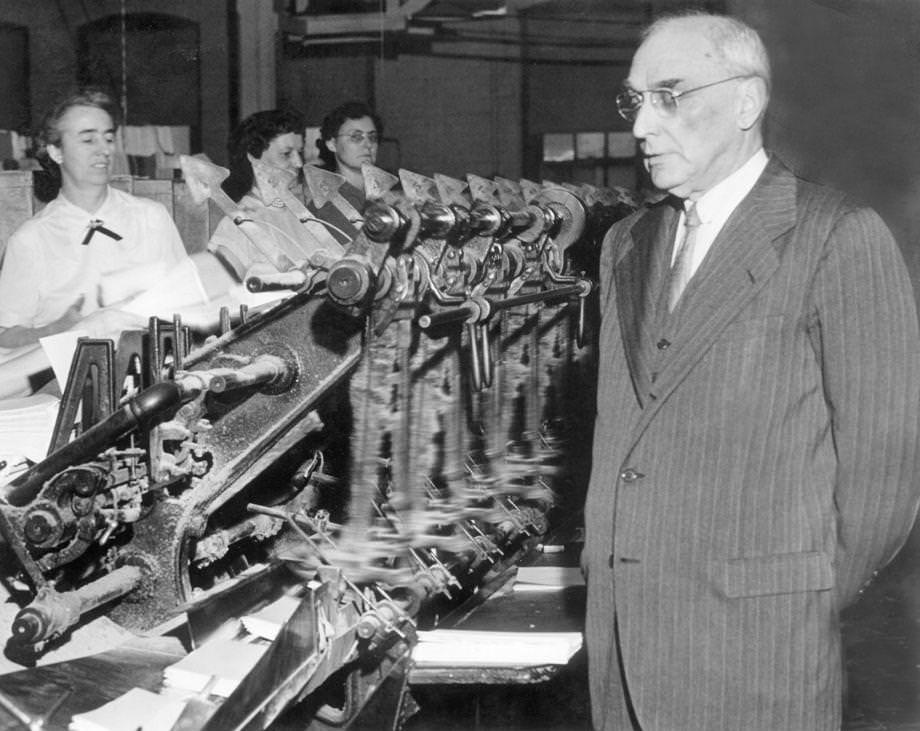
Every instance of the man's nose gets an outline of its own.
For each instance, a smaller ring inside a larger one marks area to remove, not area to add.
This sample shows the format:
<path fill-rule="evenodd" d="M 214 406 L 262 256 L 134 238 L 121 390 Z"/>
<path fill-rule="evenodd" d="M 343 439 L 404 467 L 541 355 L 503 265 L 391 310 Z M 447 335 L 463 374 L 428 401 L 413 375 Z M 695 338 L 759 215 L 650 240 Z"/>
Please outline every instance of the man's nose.
<path fill-rule="evenodd" d="M 644 98 L 636 111 L 633 123 L 632 130 L 634 137 L 640 140 L 646 138 L 654 129 L 660 120 L 659 116 L 652 106 L 649 99 Z"/>
<path fill-rule="evenodd" d="M 294 151 L 291 156 L 291 163 L 294 168 L 299 168 L 303 166 L 303 158 L 301 152 Z"/>

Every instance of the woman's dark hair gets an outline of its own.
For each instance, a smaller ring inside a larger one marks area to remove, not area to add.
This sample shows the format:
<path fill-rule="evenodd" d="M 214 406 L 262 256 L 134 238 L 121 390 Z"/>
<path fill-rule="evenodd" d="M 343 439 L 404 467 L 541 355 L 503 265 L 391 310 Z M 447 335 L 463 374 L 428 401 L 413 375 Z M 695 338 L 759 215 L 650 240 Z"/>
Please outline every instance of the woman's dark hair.
<path fill-rule="evenodd" d="M 221 186 L 234 201 L 238 201 L 252 188 L 254 181 L 253 171 L 247 155 L 259 158 L 275 138 L 288 133 L 304 134 L 305 124 L 303 117 L 297 111 L 276 109 L 257 112 L 242 120 L 232 132 L 228 140 L 229 164 L 230 174 Z"/>
<path fill-rule="evenodd" d="M 58 164 L 51 159 L 47 149 L 49 145 L 60 146 L 61 140 L 60 121 L 71 108 L 81 106 L 98 108 L 109 114 L 116 129 L 122 124 L 122 110 L 113 96 L 103 89 L 94 87 L 84 87 L 60 97 L 44 116 L 36 135 L 35 156 L 42 166 L 43 171 L 37 171 L 33 177 L 36 195 L 40 200 L 47 202 L 54 198 L 60 187 L 61 174 Z"/>
<path fill-rule="evenodd" d="M 320 129 L 320 136 L 316 143 L 321 158 L 326 166 L 330 169 L 335 170 L 335 156 L 327 147 L 325 143 L 337 136 L 344 123 L 351 119 L 371 118 L 379 136 L 383 135 L 383 126 L 380 117 L 365 103 L 358 101 L 349 101 L 335 108 L 323 119 Z"/>

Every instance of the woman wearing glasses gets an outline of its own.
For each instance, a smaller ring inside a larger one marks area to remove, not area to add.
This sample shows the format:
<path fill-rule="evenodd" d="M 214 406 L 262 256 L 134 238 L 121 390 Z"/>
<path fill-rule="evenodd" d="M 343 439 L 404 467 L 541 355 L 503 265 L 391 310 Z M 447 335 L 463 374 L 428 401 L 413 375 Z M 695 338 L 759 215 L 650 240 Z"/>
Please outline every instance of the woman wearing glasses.
<path fill-rule="evenodd" d="M 344 177 L 349 184 L 357 193 L 350 191 L 345 194 L 352 197 L 363 205 L 364 189 L 361 167 L 364 162 L 372 164 L 376 162 L 379 140 L 382 133 L 382 125 L 378 116 L 363 102 L 346 102 L 333 110 L 324 118 L 320 131 L 320 153 L 329 168 Z"/>
<path fill-rule="evenodd" d="M 361 168 L 363 163 L 376 164 L 379 141 L 382 136 L 382 123 L 377 114 L 364 102 L 350 101 L 335 108 L 324 118 L 320 130 L 320 137 L 316 143 L 326 168 L 342 176 L 344 180 L 339 192 L 344 200 L 337 206 L 331 201 L 316 211 L 316 215 L 352 237 L 357 235 L 365 202 L 364 183 Z M 333 234 L 338 236 L 336 230 L 332 229 Z"/>

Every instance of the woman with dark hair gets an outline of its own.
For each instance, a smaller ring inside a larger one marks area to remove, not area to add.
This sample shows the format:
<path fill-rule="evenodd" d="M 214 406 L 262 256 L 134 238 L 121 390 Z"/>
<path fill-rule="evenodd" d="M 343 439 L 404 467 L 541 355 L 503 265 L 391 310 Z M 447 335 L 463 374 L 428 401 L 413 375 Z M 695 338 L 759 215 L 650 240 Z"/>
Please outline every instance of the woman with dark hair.
<path fill-rule="evenodd" d="M 338 236 L 342 230 L 352 237 L 357 235 L 361 212 L 365 204 L 364 182 L 361 167 L 365 163 L 375 164 L 383 127 L 379 116 L 364 102 L 350 101 L 335 108 L 324 118 L 320 130 L 320 137 L 316 143 L 326 168 L 344 177 L 344 182 L 338 191 L 354 211 L 343 211 L 330 202 L 315 211 L 317 216 L 335 227 L 332 231 Z"/>
<path fill-rule="evenodd" d="M 361 173 L 361 165 L 365 162 L 376 163 L 379 141 L 382 135 L 382 123 L 377 114 L 362 102 L 352 101 L 341 105 L 332 110 L 323 120 L 320 130 L 320 139 L 317 143 L 319 147 L 321 156 L 329 169 L 342 175 L 349 184 L 363 193 L 363 179 Z"/>
<path fill-rule="evenodd" d="M 230 175 L 221 186 L 235 202 L 252 190 L 255 183 L 251 160 L 260 160 L 272 167 L 285 170 L 298 171 L 302 165 L 303 137 L 305 125 L 302 115 L 292 110 L 267 110 L 254 113 L 242 121 L 231 133 L 228 143 L 230 162 Z"/>
<path fill-rule="evenodd" d="M 289 187 L 296 197 L 303 199 L 300 175 L 302 164 L 304 121 L 298 113 L 288 110 L 267 110 L 255 113 L 242 121 L 231 133 L 229 143 L 231 173 L 221 186 L 237 202 L 247 224 L 251 223 L 244 232 L 229 216 L 220 221 L 209 242 L 208 249 L 224 262 L 238 281 L 243 281 L 252 267 L 270 265 L 271 261 L 263 252 L 270 251 L 277 252 L 293 262 L 305 261 L 317 246 L 313 235 L 285 205 L 282 200 L 260 187 L 252 166 L 257 164 L 279 173 L 278 180 L 290 180 Z M 317 235 L 326 234 L 317 226 Z M 258 245 L 251 238 L 257 237 Z"/>

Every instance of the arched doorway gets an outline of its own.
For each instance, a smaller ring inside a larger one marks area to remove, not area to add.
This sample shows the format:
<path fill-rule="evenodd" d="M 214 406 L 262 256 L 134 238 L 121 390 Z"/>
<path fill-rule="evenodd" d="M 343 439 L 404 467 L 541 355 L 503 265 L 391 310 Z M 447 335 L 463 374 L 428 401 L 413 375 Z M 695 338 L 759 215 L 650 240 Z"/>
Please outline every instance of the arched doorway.
<path fill-rule="evenodd" d="M 0 99 L 4 100 L 0 107 L 0 129 L 23 131 L 27 130 L 30 122 L 29 69 L 28 29 L 19 25 L 0 23 L 0 68 L 4 69 L 0 77 Z"/>
<path fill-rule="evenodd" d="M 86 24 L 78 30 L 78 80 L 83 85 L 97 85 L 107 87 L 126 103 L 126 125 L 187 125 L 190 129 L 190 142 L 193 149 L 201 149 L 201 105 L 200 30 L 197 23 L 170 15 L 151 13 L 129 13 L 124 16 L 110 15 Z"/>

